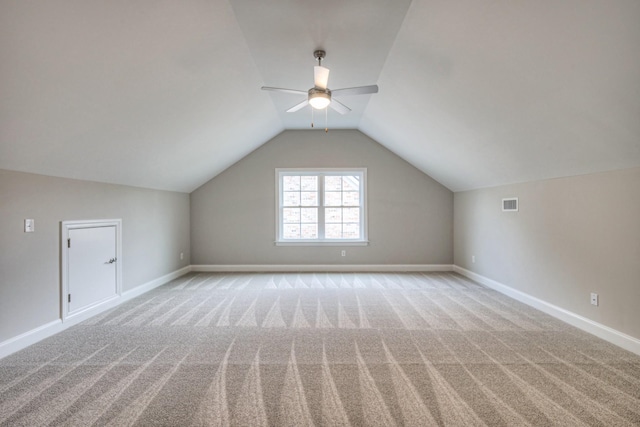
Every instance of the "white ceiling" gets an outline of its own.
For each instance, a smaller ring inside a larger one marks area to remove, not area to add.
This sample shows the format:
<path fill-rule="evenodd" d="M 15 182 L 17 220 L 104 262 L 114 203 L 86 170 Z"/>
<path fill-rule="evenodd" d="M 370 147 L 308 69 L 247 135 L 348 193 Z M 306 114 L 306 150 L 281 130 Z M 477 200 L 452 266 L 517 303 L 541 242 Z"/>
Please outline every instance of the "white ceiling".
<path fill-rule="evenodd" d="M 636 0 L 481 1 L 475 0 L 326 0 L 322 2 L 238 0 L 138 0 L 129 2 L 53 0 L 46 2 L 0 1 L 0 168 L 143 187 L 190 192 L 286 128 L 309 128 L 311 117 L 308 107 L 296 113 L 283 112 L 305 97 L 260 91 L 263 85 L 305 90 L 312 86 L 315 48 L 326 49 L 330 88 L 379 84 L 379 94 L 340 99 L 354 110 L 345 117 L 329 109 L 329 127 L 361 130 L 454 191 L 525 181 L 640 166 L 640 3 Z M 324 114 L 315 115 L 316 126 L 324 126 Z"/>

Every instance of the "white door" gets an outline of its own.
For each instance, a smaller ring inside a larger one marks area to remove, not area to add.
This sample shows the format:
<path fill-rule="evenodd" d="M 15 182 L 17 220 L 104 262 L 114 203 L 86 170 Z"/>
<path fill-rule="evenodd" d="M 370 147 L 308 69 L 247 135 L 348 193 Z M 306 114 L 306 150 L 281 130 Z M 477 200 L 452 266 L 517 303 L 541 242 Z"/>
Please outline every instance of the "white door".
<path fill-rule="evenodd" d="M 67 250 L 68 276 L 66 303 L 68 316 L 118 296 L 117 265 L 117 231 L 115 225 L 81 228 L 72 228 L 68 230 Z"/>

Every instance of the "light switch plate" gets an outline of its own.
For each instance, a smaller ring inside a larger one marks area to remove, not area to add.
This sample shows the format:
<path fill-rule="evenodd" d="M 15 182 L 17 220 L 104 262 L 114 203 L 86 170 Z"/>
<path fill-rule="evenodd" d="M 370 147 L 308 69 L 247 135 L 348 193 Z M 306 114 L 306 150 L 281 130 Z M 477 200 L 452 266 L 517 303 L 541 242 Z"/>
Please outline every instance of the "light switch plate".
<path fill-rule="evenodd" d="M 34 232 L 35 230 L 35 220 L 33 219 L 25 219 L 24 224 L 24 232 L 28 233 L 29 232 Z"/>

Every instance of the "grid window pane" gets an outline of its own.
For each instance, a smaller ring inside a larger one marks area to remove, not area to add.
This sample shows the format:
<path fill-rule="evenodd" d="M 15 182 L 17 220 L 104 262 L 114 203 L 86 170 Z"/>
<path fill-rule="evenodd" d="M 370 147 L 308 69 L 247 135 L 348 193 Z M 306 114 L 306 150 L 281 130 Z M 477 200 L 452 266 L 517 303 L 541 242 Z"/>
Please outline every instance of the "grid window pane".
<path fill-rule="evenodd" d="M 301 238 L 306 239 L 316 239 L 318 236 L 318 228 L 317 224 L 302 224 L 301 227 Z"/>
<path fill-rule="evenodd" d="M 360 238 L 360 225 L 356 223 L 347 223 L 343 225 L 343 235 L 342 237 L 346 239 L 356 239 Z"/>
<path fill-rule="evenodd" d="M 326 224 L 325 227 L 325 238 L 328 239 L 341 239 L 342 237 L 342 224 L 338 223 L 340 224 Z"/>
<path fill-rule="evenodd" d="M 343 197 L 343 206 L 359 206 L 360 202 L 360 193 L 356 191 L 350 191 L 348 192 L 344 192 L 342 193 Z"/>
<path fill-rule="evenodd" d="M 317 191 L 318 187 L 318 177 L 316 176 L 302 176 L 301 179 L 300 187 L 301 191 Z"/>
<path fill-rule="evenodd" d="M 342 212 L 343 220 L 344 222 L 359 223 L 360 221 L 360 208 L 343 208 Z"/>
<path fill-rule="evenodd" d="M 318 220 L 318 212 L 317 208 L 302 208 L 301 211 L 301 220 L 299 220 L 303 223 L 313 223 L 317 224 Z"/>
<path fill-rule="evenodd" d="M 300 189 L 300 176 L 293 176 L 285 175 L 282 179 L 283 186 L 282 190 L 285 191 L 299 191 Z"/>
<path fill-rule="evenodd" d="M 355 176 L 343 176 L 342 179 L 342 190 L 345 191 L 359 191 L 360 187 L 360 181 L 359 177 Z"/>
<path fill-rule="evenodd" d="M 302 192 L 301 194 L 300 192 L 301 204 L 303 206 L 317 206 L 318 204 L 318 193 L 316 192 Z"/>
<path fill-rule="evenodd" d="M 325 222 L 328 223 L 341 223 L 342 221 L 342 208 L 325 208 Z"/>
<path fill-rule="evenodd" d="M 299 239 L 300 237 L 300 225 L 298 224 L 284 224 L 283 227 L 283 238 L 288 239 Z"/>
<path fill-rule="evenodd" d="M 283 211 L 283 222 L 286 223 L 299 223 L 300 221 L 300 209 L 298 208 L 284 208 Z"/>
<path fill-rule="evenodd" d="M 283 192 L 283 205 L 286 206 L 300 206 L 300 193 L 298 192 Z"/>
<path fill-rule="evenodd" d="M 325 191 L 341 191 L 342 189 L 342 177 L 340 176 L 326 176 L 324 181 L 325 185 Z"/>
<path fill-rule="evenodd" d="M 342 204 L 342 193 L 340 192 L 325 192 L 325 196 L 324 205 L 327 206 L 341 206 Z"/>

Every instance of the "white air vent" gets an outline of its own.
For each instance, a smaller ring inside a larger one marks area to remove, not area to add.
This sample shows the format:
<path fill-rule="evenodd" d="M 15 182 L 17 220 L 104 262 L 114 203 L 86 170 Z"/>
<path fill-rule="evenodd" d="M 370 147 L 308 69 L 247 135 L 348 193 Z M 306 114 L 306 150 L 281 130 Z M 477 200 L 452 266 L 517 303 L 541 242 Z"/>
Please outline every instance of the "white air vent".
<path fill-rule="evenodd" d="M 518 198 L 504 198 L 506 199 L 502 199 L 502 211 L 507 212 L 515 211 L 516 213 L 518 210 Z"/>

